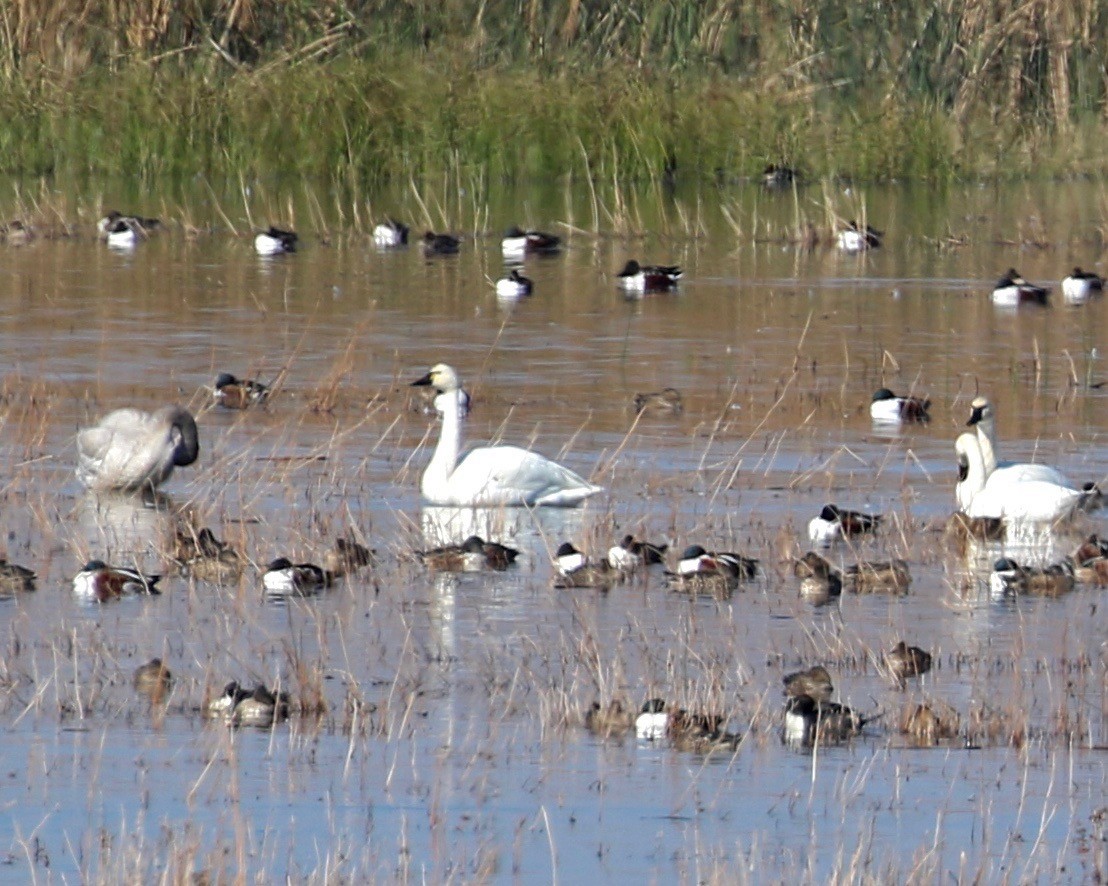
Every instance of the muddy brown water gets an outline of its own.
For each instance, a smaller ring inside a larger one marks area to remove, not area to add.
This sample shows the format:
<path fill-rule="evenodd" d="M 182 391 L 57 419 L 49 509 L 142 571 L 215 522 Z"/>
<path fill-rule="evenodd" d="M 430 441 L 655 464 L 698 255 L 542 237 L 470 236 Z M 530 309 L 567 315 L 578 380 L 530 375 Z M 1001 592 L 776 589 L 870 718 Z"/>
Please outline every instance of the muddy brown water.
<path fill-rule="evenodd" d="M 426 260 L 417 246 L 387 253 L 336 223 L 328 243 L 303 227 L 299 254 L 263 261 L 205 205 L 216 231 L 193 239 L 172 223 L 129 253 L 105 248 L 86 221 L 78 236 L 1 249 L 5 556 L 38 572 L 38 590 L 0 601 L 4 741 L 0 881 L 145 879 L 204 870 L 217 879 L 702 880 L 910 877 L 915 867 L 957 878 L 1088 879 L 1103 868 L 1108 692 L 1103 591 L 1083 587 L 1059 599 L 992 600 L 986 582 L 995 544 L 960 555 L 942 547 L 933 526 L 953 510 L 954 446 L 978 390 L 995 401 L 1004 457 L 1054 462 L 1080 481 L 1108 478 L 1105 305 L 1063 306 L 1057 282 L 1074 265 L 1105 268 L 1088 183 L 920 190 L 900 186 L 831 195 L 841 216 L 862 215 L 887 232 L 884 248 L 856 257 L 779 242 L 800 211 L 822 223 L 819 189 L 770 196 L 755 188 L 640 199 L 643 238 L 570 234 L 561 256 L 526 262 L 536 295 L 511 305 L 497 301 L 491 283 L 503 270 L 497 234 L 467 238 L 458 257 Z M 466 439 L 526 443 L 607 488 L 580 511 L 478 513 L 421 507 L 417 486 L 438 431 L 407 385 L 438 361 L 457 366 L 474 398 Z M 154 407 L 185 402 L 200 416 L 201 459 L 169 480 L 161 507 L 85 494 L 74 477 L 74 433 L 117 406 Z M 550 551 L 565 539 L 600 555 L 626 530 L 679 548 L 695 542 L 760 558 L 763 575 L 726 601 L 670 593 L 660 573 L 605 593 L 553 590 Z M 847 595 L 828 607 L 801 600 L 787 559 L 806 550 L 805 525 L 825 502 L 886 514 L 887 531 L 831 559 L 905 557 L 914 577 L 908 595 Z M 651 695 L 718 709 L 745 739 L 736 753 L 701 754 L 588 734 L 580 719 L 591 702 L 616 696 L 635 706 Z M 781 744 L 781 676 L 816 661 L 829 665 L 838 698 L 876 718 L 857 740 L 811 753 Z M 278 555 L 317 560 L 336 535 L 351 532 L 377 550 L 379 565 L 313 598 L 277 605 L 263 601 L 257 567 Z M 241 584 L 222 588 L 176 576 L 165 557 L 166 536 L 186 509 L 252 560 Z M 201 703 L 230 679 L 281 684 L 322 710 L 264 730 L 232 729 L 201 717 Z M 917 749 L 896 729 L 903 705 L 926 699 L 997 715 L 996 736 Z M 504 574 L 429 574 L 410 553 L 476 530 L 521 548 L 520 562 Z M 162 595 L 90 607 L 73 598 L 71 576 L 92 556 L 166 573 Z M 490 227 L 587 219 L 589 193 L 496 194 Z M 869 421 L 868 399 L 879 386 L 932 398 L 932 423 L 889 431 Z M 677 293 L 624 301 L 613 277 L 628 257 L 685 268 Z M 269 406 L 240 413 L 210 408 L 208 386 L 220 370 L 277 383 Z M 1010 266 L 1056 289 L 1053 308 L 1004 311 L 988 302 L 994 279 Z M 882 672 L 879 655 L 901 638 L 934 652 L 937 669 L 901 693 Z M 158 654 L 177 678 L 166 704 L 152 707 L 131 690 L 133 668 Z M 1079 528 L 1016 549 L 1021 558 L 1053 559 L 1104 522 L 1096 513 Z M 682 392 L 682 413 L 634 417 L 632 397 L 668 386 Z M 738 235 L 720 213 L 721 201 L 744 228 Z M 398 192 L 390 204 L 414 214 L 411 198 Z"/>

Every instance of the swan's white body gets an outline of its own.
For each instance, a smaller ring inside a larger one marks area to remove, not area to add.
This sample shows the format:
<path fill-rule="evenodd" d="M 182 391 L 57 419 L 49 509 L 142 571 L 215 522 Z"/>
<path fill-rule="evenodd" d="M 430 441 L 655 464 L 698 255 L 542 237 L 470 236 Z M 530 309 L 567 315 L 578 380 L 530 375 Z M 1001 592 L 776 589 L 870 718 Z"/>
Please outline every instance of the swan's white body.
<path fill-rule="evenodd" d="M 442 427 L 439 442 L 421 480 L 421 493 L 428 504 L 457 507 L 536 506 L 572 507 L 604 489 L 588 482 L 572 471 L 534 452 L 513 446 L 489 446 L 476 448 L 461 456 L 461 399 L 463 395 L 456 371 L 444 364 L 439 364 L 415 384 L 432 385 L 441 392 L 435 399 L 435 406 L 442 416 Z"/>
<path fill-rule="evenodd" d="M 997 482 L 1012 483 L 1035 480 L 1072 488 L 1072 483 L 1066 475 L 1052 466 L 1034 463 L 998 462 L 994 409 L 985 397 L 976 397 L 972 403 L 973 412 L 968 424 L 975 426 L 984 472 L 984 477 L 988 480 L 997 475 Z"/>
<path fill-rule="evenodd" d="M 78 459 L 77 476 L 84 485 L 95 490 L 120 490 L 129 491 L 157 487 L 169 477 L 175 467 L 192 464 L 197 458 L 199 446 L 195 421 L 189 412 L 179 407 L 167 407 L 153 413 L 128 408 L 117 410 L 104 417 L 97 426 L 81 430 L 77 436 Z"/>
<path fill-rule="evenodd" d="M 998 518 L 1018 522 L 1050 523 L 1069 516 L 1080 506 L 1085 494 L 1071 487 L 1041 479 L 1021 479 L 1018 473 L 999 470 L 986 477 L 984 461 L 978 439 L 974 434 L 964 433 L 957 438 L 955 446 L 960 468 L 956 494 L 959 507 L 970 518 L 983 517 Z"/>

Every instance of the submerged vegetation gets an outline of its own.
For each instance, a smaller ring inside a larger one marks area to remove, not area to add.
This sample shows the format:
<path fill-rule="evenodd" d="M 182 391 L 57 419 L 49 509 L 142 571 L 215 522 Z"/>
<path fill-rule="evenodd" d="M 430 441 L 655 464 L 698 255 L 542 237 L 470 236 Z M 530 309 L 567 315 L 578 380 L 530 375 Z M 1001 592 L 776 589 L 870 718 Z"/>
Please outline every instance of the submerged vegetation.
<path fill-rule="evenodd" d="M 937 0 L 911 5 L 833 0 L 754 4 L 727 0 L 638 0 L 617 4 L 570 0 L 457 0 L 398 4 L 377 0 L 314 3 L 255 0 L 125 0 L 75 5 L 61 0 L 17 0 L 0 10 L 0 157 L 8 174 L 301 174 L 356 182 L 454 171 L 500 178 L 584 174 L 627 180 L 674 174 L 724 180 L 755 175 L 768 163 L 786 163 L 811 176 L 947 178 L 960 175 L 1099 172 L 1108 82 L 1108 0 L 1088 0 L 1079 4 Z"/>

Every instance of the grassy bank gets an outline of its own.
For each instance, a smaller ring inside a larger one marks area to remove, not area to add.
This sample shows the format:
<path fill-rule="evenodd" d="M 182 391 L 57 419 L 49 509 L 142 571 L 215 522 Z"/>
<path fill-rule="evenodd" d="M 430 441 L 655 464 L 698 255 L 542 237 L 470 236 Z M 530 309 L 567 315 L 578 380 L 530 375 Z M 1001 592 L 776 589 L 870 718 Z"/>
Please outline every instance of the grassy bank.
<path fill-rule="evenodd" d="M 786 162 L 813 176 L 948 178 L 956 175 L 1100 172 L 1107 51 L 1108 0 L 1088 2 L 1082 10 L 976 1 L 956 10 L 941 1 L 907 9 L 868 2 L 742 4 L 725 0 L 702 3 L 650 0 L 606 8 L 576 0 L 456 0 L 444 4 L 200 2 L 167 5 L 150 0 L 93 4 L 74 20 L 62 0 L 24 0 L 0 12 L 0 166 L 12 174 L 66 173 L 163 175 L 291 173 L 363 182 L 389 176 L 432 175 L 446 170 L 499 178 L 583 174 L 627 180 L 667 174 L 727 179 L 757 174 L 769 162 Z"/>

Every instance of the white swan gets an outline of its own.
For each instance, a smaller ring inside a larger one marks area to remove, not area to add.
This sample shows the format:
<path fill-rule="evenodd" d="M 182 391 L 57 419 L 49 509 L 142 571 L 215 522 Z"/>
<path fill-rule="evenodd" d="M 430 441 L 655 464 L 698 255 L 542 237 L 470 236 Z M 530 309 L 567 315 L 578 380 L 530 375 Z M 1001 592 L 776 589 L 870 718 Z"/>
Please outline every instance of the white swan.
<path fill-rule="evenodd" d="M 84 485 L 98 491 L 110 490 L 131 491 L 156 488 L 169 477 L 175 467 L 189 465 L 195 462 L 199 451 L 198 431 L 194 418 L 186 409 L 171 405 L 153 413 L 132 409 L 119 409 L 105 416 L 97 426 L 81 430 L 77 436 L 78 459 L 77 476 Z"/>
<path fill-rule="evenodd" d="M 975 426 L 981 455 L 985 477 L 989 478 L 999 472 L 1006 482 L 1013 482 L 1029 480 L 1040 480 L 1066 487 L 1073 487 L 1071 481 L 1060 471 L 1052 466 L 1034 463 L 999 462 L 996 453 L 997 448 L 995 424 L 995 412 L 989 400 L 984 397 L 977 397 L 971 402 L 972 414 L 966 426 Z"/>
<path fill-rule="evenodd" d="M 439 393 L 435 400 L 436 409 L 442 414 L 442 431 L 433 456 L 422 477 L 421 492 L 429 504 L 455 507 L 550 506 L 572 507 L 604 489 L 588 482 L 570 470 L 534 452 L 513 446 L 490 446 L 475 448 L 459 458 L 461 439 L 461 384 L 455 369 L 440 363 L 412 385 L 433 386 Z"/>
<path fill-rule="evenodd" d="M 956 486 L 956 496 L 959 507 L 968 517 L 1001 518 L 1017 522 L 1050 523 L 1070 515 L 1081 505 L 1087 494 L 1071 487 L 1041 479 L 1020 479 L 1018 474 L 999 470 L 986 477 L 984 462 L 977 435 L 963 432 L 956 440 L 955 447 L 959 463 L 959 480 Z"/>

